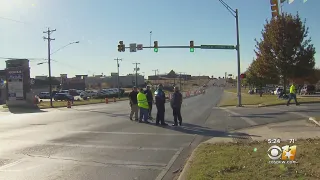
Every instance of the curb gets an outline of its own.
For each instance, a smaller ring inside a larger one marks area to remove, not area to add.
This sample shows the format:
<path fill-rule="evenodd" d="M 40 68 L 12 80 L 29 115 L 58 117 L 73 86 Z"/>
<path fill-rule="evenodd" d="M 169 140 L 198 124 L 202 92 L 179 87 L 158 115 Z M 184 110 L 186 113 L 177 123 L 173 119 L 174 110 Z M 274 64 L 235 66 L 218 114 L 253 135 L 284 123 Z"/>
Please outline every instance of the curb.
<path fill-rule="evenodd" d="M 315 125 L 320 127 L 320 123 L 317 121 L 315 117 L 309 117 L 309 119 L 307 121 L 310 123 L 315 124 Z"/>
<path fill-rule="evenodd" d="M 187 175 L 187 171 L 190 169 L 191 163 L 193 160 L 195 156 L 195 152 L 196 152 L 198 148 L 202 143 L 200 143 L 192 152 L 190 156 L 187 160 L 186 164 L 184 166 L 182 171 L 179 176 L 177 180 L 185 180 Z"/>
<path fill-rule="evenodd" d="M 224 143 L 222 144 L 229 143 L 235 143 L 231 140 L 226 138 L 214 138 L 216 137 L 212 138 L 199 144 L 192 152 L 190 156 L 187 160 L 186 164 L 184 166 L 182 171 L 179 176 L 177 180 L 185 180 L 187 175 L 187 172 L 190 168 L 192 162 L 194 158 L 196 153 L 195 153 L 201 145 L 206 144 L 217 144 Z M 213 141 L 211 140 L 214 139 Z"/>

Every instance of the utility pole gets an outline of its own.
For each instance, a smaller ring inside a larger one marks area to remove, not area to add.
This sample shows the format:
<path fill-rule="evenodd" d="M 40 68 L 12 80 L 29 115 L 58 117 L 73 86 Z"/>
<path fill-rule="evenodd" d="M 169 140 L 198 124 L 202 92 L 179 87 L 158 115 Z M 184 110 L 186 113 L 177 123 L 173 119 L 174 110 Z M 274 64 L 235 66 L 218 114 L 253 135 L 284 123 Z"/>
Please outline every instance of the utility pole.
<path fill-rule="evenodd" d="M 137 88 L 138 84 L 138 69 L 139 71 L 138 66 L 140 63 L 132 63 L 135 64 L 135 85 Z"/>
<path fill-rule="evenodd" d="M 155 75 L 155 78 L 157 77 L 157 72 L 160 70 L 156 69 L 151 71 L 154 71 Z M 157 81 L 156 80 L 156 78 L 155 80 L 155 85 Z"/>
<path fill-rule="evenodd" d="M 43 37 L 43 39 L 48 41 L 48 63 L 49 79 L 49 85 L 50 101 L 50 106 L 53 107 L 52 96 L 52 85 L 51 68 L 51 43 L 50 45 L 51 40 L 56 40 L 50 37 L 51 33 L 52 33 L 57 30 L 56 29 L 50 30 L 50 28 L 48 28 L 47 31 L 42 32 L 48 35 L 46 36 L 48 37 Z"/>
<path fill-rule="evenodd" d="M 116 58 L 117 59 L 113 59 L 117 61 L 117 73 L 118 73 L 117 77 L 117 81 L 118 95 L 119 100 L 120 98 L 120 87 L 119 76 L 120 78 L 119 69 L 119 61 L 122 61 L 122 59 Z"/>
<path fill-rule="evenodd" d="M 179 86 L 180 91 L 182 91 L 182 85 L 181 78 L 182 80 L 181 76 L 182 78 L 182 73 L 185 73 L 183 72 L 179 72 L 179 84 L 180 88 Z M 185 81 L 185 80 L 184 79 L 184 81 Z"/>

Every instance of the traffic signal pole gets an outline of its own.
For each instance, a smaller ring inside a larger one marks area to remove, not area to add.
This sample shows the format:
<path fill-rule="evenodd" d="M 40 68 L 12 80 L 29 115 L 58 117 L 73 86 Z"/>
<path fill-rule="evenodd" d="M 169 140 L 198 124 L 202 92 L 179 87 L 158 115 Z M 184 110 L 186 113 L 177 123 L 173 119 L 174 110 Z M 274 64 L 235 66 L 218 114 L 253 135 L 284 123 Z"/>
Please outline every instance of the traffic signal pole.
<path fill-rule="evenodd" d="M 235 10 L 236 25 L 236 29 L 237 43 L 237 48 L 236 46 L 237 54 L 237 86 L 238 102 L 238 107 L 241 107 L 242 105 L 241 88 L 241 79 L 240 75 L 241 71 L 240 66 L 241 65 L 240 62 L 240 43 L 239 30 L 238 13 L 238 9 Z"/>
<path fill-rule="evenodd" d="M 236 47 L 237 53 L 237 87 L 238 105 L 236 106 L 240 107 L 242 106 L 241 97 L 241 80 L 240 73 L 241 75 L 240 62 L 240 45 L 239 24 L 239 20 L 238 9 L 233 9 L 226 3 L 222 0 L 219 0 L 220 3 L 231 13 L 234 18 L 235 16 L 236 22 L 236 35 L 237 43 Z"/>

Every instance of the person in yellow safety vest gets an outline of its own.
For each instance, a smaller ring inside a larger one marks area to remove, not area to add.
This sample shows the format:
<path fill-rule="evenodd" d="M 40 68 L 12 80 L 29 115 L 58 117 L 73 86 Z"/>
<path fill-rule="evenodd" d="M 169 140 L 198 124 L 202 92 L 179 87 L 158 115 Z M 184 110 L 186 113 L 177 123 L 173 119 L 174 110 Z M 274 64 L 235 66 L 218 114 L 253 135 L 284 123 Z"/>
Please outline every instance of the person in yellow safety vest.
<path fill-rule="evenodd" d="M 149 106 L 146 95 L 145 96 L 143 88 L 141 88 L 137 96 L 138 104 L 139 110 L 140 108 L 140 113 L 139 122 L 142 122 L 142 118 L 143 119 L 145 123 L 150 123 L 148 122 L 149 114 Z"/>
<path fill-rule="evenodd" d="M 297 106 L 298 105 L 300 104 L 297 102 L 296 93 L 296 88 L 293 82 L 292 85 L 290 87 L 289 98 L 287 102 L 287 106 L 289 106 L 291 100 L 294 99 L 294 100 Z"/>

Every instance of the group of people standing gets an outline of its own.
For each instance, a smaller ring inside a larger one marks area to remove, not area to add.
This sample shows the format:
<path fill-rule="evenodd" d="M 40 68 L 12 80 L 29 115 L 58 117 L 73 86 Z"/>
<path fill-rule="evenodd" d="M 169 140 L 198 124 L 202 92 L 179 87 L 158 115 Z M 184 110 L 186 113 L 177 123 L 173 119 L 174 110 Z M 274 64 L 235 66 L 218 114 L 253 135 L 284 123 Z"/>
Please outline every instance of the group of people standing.
<path fill-rule="evenodd" d="M 153 120 L 152 113 L 151 115 L 153 103 L 155 103 L 157 110 L 156 121 L 156 125 L 162 125 L 164 126 L 169 125 L 165 121 L 165 110 L 166 96 L 163 90 L 163 85 L 159 84 L 156 91 L 155 91 L 154 96 L 149 86 L 147 86 L 145 91 L 142 87 L 138 91 L 137 87 L 133 87 L 132 93 L 130 92 L 129 96 L 131 111 L 130 116 L 130 120 L 134 121 L 133 120 L 140 122 L 151 123 L 147 120 Z M 180 92 L 178 86 L 173 89 L 175 90 L 170 101 L 171 108 L 173 109 L 174 122 L 173 126 L 183 125 L 182 124 L 181 108 L 183 96 Z M 138 114 L 139 110 L 141 112 Z M 134 120 L 133 116 L 135 117 Z"/>

